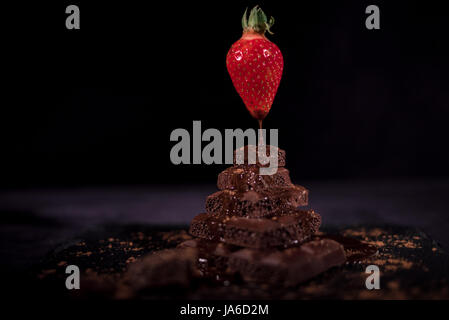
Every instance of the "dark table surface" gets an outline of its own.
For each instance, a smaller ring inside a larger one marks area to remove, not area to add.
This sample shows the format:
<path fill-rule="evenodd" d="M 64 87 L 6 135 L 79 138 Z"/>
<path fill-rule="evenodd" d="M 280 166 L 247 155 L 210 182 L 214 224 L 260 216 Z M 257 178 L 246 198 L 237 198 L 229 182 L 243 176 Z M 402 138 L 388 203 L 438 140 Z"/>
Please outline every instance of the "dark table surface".
<path fill-rule="evenodd" d="M 217 190 L 215 185 L 176 185 L 172 186 L 131 186 L 13 190 L 0 192 L 1 250 L 1 267 L 3 271 L 21 272 L 40 261 L 45 254 L 60 244 L 85 232 L 106 224 L 133 224 L 186 226 L 195 215 L 203 211 L 205 198 Z M 301 184 L 310 189 L 310 206 L 322 215 L 324 226 L 341 227 L 359 225 L 391 225 L 411 227 L 418 227 L 439 243 L 445 249 L 449 248 L 449 181 L 439 180 L 397 180 L 395 181 L 345 181 L 323 182 L 306 181 Z"/>

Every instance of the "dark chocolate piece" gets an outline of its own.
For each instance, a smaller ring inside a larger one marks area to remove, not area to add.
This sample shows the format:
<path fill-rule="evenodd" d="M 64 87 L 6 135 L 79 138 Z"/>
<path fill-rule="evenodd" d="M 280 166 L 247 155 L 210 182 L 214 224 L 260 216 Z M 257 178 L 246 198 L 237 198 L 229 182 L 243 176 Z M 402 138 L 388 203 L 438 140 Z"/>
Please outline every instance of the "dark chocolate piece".
<path fill-rule="evenodd" d="M 274 284 L 288 286 L 293 286 L 312 278 L 332 267 L 342 265 L 345 261 L 345 253 L 342 246 L 334 240 L 327 239 L 311 241 L 297 247 L 281 250 L 263 251 L 245 248 L 231 254 L 229 258 L 229 270 L 240 273 L 244 280 L 249 281 L 268 282 Z"/>
<path fill-rule="evenodd" d="M 244 164 L 255 165 L 266 167 L 270 166 L 273 167 L 284 167 L 286 164 L 286 155 L 285 151 L 277 147 L 268 145 L 264 147 L 266 147 L 266 152 L 265 154 L 268 158 L 268 163 L 260 164 L 257 152 L 257 146 L 253 145 L 247 145 L 234 151 L 234 165 L 240 165 Z M 277 153 L 277 161 L 275 164 L 275 156 L 271 156 L 270 151 L 270 147 L 274 149 Z M 248 158 L 248 150 L 250 153 L 251 158 Z"/>
<path fill-rule="evenodd" d="M 259 173 L 260 167 L 253 165 L 241 165 L 228 168 L 219 174 L 217 185 L 220 190 L 226 190 L 224 189 L 235 190 L 241 192 L 250 191 L 248 190 L 260 191 L 276 187 L 289 187 L 293 186 L 289 176 L 289 171 L 285 168 L 277 168 L 277 172 L 272 175 L 260 175 Z"/>
<path fill-rule="evenodd" d="M 196 263 L 198 255 L 198 250 L 194 248 L 185 248 L 180 248 L 163 250 L 148 254 L 130 265 L 124 277 L 124 283 L 129 285 L 133 291 L 139 291 L 147 288 L 173 285 L 187 287 L 191 283 L 191 279 L 200 275 L 197 268 Z"/>
<path fill-rule="evenodd" d="M 218 275 L 223 278 L 228 267 L 228 260 L 231 253 L 241 249 L 240 247 L 230 245 L 217 241 L 211 241 L 200 238 L 196 238 L 182 242 L 177 246 L 180 248 L 194 248 L 198 251 L 197 267 L 203 276 L 215 278 Z"/>
<path fill-rule="evenodd" d="M 323 235 L 315 235 L 312 239 L 331 239 L 341 244 L 344 248 L 346 254 L 347 262 L 350 263 L 355 263 L 360 262 L 377 254 L 378 254 L 378 250 L 376 246 L 363 242 L 357 239 L 333 234 L 327 234 Z"/>
<path fill-rule="evenodd" d="M 225 190 L 219 191 L 207 197 L 206 202 L 206 212 L 212 214 L 223 214 L 250 217 L 264 217 L 281 214 L 285 211 L 289 211 L 293 207 L 306 206 L 308 203 L 308 190 L 301 186 L 297 185 L 290 187 L 278 187 L 258 192 L 254 191 L 241 192 L 230 190 Z"/>
<path fill-rule="evenodd" d="M 321 223 L 321 219 L 320 215 L 311 210 L 307 211 L 303 211 L 298 209 L 292 209 L 290 213 L 285 215 L 268 218 L 246 218 L 234 216 L 213 215 L 205 213 L 199 214 L 192 220 L 189 231 L 192 235 L 209 240 L 216 240 L 240 246 L 255 248 L 266 248 L 280 246 L 287 247 L 301 243 L 308 239 L 318 230 Z"/>

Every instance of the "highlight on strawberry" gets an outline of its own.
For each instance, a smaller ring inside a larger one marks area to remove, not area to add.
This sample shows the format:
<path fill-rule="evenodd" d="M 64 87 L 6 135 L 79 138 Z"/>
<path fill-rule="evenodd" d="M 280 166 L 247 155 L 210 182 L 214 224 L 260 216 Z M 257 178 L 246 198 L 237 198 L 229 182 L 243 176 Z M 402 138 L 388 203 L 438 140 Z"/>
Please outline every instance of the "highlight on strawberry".
<path fill-rule="evenodd" d="M 271 33 L 270 29 L 274 23 L 274 19 L 272 16 L 268 22 L 267 17 L 260 7 L 255 6 L 247 18 L 247 11 L 246 9 L 242 19 L 243 34 L 241 38 L 233 44 L 228 52 L 226 60 L 227 68 L 234 86 L 251 115 L 261 123 L 270 110 L 282 76 L 283 66 L 283 57 L 281 52 L 275 44 L 266 38 L 265 33 Z"/>

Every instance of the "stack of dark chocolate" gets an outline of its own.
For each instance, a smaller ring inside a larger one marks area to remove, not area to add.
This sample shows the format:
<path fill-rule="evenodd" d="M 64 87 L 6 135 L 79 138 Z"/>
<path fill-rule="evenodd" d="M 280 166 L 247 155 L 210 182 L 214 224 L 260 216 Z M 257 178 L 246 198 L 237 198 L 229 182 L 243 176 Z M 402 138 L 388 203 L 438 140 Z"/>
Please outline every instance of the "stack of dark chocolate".
<path fill-rule="evenodd" d="M 330 239 L 310 240 L 321 225 L 321 216 L 312 210 L 302 210 L 298 207 L 308 206 L 308 190 L 291 182 L 289 172 L 285 167 L 286 158 L 285 151 L 274 147 L 278 158 L 269 155 L 270 147 L 267 146 L 268 161 L 277 161 L 277 171 L 271 175 L 261 175 L 259 170 L 262 166 L 257 157 L 255 164 L 248 164 L 248 150 L 255 150 L 254 146 L 246 146 L 239 151 L 234 151 L 234 165 L 219 174 L 217 183 L 219 191 L 207 197 L 206 204 L 206 213 L 198 214 L 191 222 L 190 233 L 197 238 L 183 243 L 183 247 L 193 247 L 198 249 L 198 261 L 205 262 L 227 272 L 240 274 L 244 279 L 290 285 L 294 285 L 306 280 L 334 266 L 345 263 L 345 255 L 342 245 Z"/>

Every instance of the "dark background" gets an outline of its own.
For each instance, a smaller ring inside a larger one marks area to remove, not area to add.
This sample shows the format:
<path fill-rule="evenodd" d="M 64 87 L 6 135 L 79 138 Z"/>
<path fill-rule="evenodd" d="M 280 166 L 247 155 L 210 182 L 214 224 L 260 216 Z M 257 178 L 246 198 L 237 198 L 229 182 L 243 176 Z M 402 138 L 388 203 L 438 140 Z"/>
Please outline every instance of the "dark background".
<path fill-rule="evenodd" d="M 1 176 L 0 183 L 3 188 L 39 186 L 59 186 L 117 184 L 143 184 L 215 182 L 216 174 L 226 166 L 187 165 L 175 166 L 170 163 L 169 152 L 174 143 L 169 141 L 171 130 L 180 127 L 191 130 L 193 120 L 201 120 L 204 128 L 254 128 L 258 125 L 246 110 L 227 73 L 225 59 L 228 49 L 241 35 L 240 19 L 246 6 L 260 4 L 266 13 L 275 17 L 274 35 L 268 37 L 278 45 L 284 56 L 284 74 L 273 106 L 265 122 L 266 128 L 279 128 L 279 146 L 287 151 L 288 166 L 295 179 L 330 179 L 438 177 L 448 176 L 449 150 L 447 146 L 449 109 L 448 14 L 438 1 L 301 1 L 294 4 L 290 1 L 271 1 L 157 2 L 72 1 L 81 9 L 81 30 L 66 30 L 65 25 L 65 3 L 56 3 L 23 4 L 5 8 L 3 51 L 6 55 L 0 120 Z M 373 3 L 380 7 L 381 30 L 365 29 L 365 7 Z"/>

